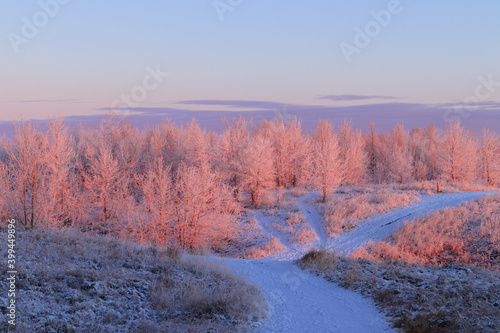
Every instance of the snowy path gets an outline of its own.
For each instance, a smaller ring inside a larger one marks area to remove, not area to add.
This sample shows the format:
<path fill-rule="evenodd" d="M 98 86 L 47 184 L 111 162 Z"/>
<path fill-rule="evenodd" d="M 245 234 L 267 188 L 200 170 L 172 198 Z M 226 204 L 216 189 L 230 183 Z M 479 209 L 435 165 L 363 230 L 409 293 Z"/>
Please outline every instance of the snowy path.
<path fill-rule="evenodd" d="M 306 221 L 308 221 L 314 229 L 320 240 L 320 244 L 321 248 L 325 247 L 328 240 L 328 236 L 323 225 L 321 216 L 311 201 L 318 196 L 316 192 L 311 192 L 298 200 L 297 203 L 298 208 L 301 210 L 305 217 Z"/>
<path fill-rule="evenodd" d="M 231 259 L 223 259 L 232 269 L 246 277 L 248 281 L 257 284 L 266 295 L 269 305 L 269 315 L 263 324 L 255 328 L 256 333 L 267 332 L 347 332 L 382 332 L 393 331 L 383 314 L 377 310 L 373 301 L 363 297 L 359 294 L 342 288 L 321 278 L 303 271 L 294 265 L 292 259 L 298 259 L 307 252 L 306 248 L 290 248 L 290 250 L 275 257 L 255 260 Z M 338 252 L 348 253 L 372 240 L 376 241 L 384 239 L 407 220 L 434 211 L 457 205 L 463 202 L 476 199 L 489 194 L 480 192 L 465 192 L 456 194 L 444 194 L 423 197 L 421 201 L 411 206 L 380 215 L 363 222 L 350 232 L 329 239 L 322 224 L 322 218 L 312 202 L 317 193 L 310 193 L 298 200 L 297 205 L 320 238 L 320 244 Z"/>
<path fill-rule="evenodd" d="M 269 305 L 268 319 L 260 326 L 256 328 L 254 332 L 295 332 L 300 333 L 309 332 L 313 333 L 342 332 L 362 333 L 367 332 L 385 332 L 390 331 L 388 323 L 384 317 L 376 308 L 373 302 L 357 293 L 342 288 L 321 278 L 317 277 L 298 268 L 290 261 L 228 259 L 226 263 L 238 273 L 242 274 L 247 280 L 260 286 L 261 290 L 266 294 Z"/>
<path fill-rule="evenodd" d="M 484 192 L 463 192 L 454 194 L 441 194 L 433 196 L 425 196 L 421 198 L 422 200 L 411 206 L 403 208 L 384 214 L 375 216 L 367 221 L 360 222 L 357 227 L 347 233 L 340 235 L 329 240 L 327 248 L 335 250 L 338 254 L 347 254 L 353 251 L 357 248 L 365 245 L 370 241 L 378 241 L 382 240 L 394 232 L 398 227 L 402 225 L 407 221 L 429 213 L 449 207 L 455 206 L 463 202 L 474 200 L 492 193 Z"/>

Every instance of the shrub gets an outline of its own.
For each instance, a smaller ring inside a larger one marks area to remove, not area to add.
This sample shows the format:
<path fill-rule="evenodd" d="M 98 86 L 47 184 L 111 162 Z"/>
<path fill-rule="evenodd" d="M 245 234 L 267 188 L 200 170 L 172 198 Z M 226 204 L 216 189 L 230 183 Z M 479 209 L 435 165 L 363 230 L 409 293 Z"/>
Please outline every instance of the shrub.
<path fill-rule="evenodd" d="M 311 270 L 317 270 L 323 272 L 332 271 L 337 268 L 338 260 L 337 256 L 332 252 L 324 250 L 311 250 L 302 257 L 299 262 L 299 265 L 304 268 Z"/>
<path fill-rule="evenodd" d="M 302 244 L 308 244 L 319 239 L 314 229 L 309 225 L 302 225 L 298 231 L 295 234 L 292 239 L 295 243 Z"/>
<path fill-rule="evenodd" d="M 292 225 L 292 226 L 301 224 L 305 219 L 305 217 L 302 213 L 294 212 L 289 212 L 287 217 L 286 222 L 288 225 Z"/>
<path fill-rule="evenodd" d="M 245 253 L 244 258 L 259 258 L 272 256 L 280 253 L 288 249 L 281 243 L 279 239 L 272 237 L 267 244 L 261 247 L 252 248 Z"/>

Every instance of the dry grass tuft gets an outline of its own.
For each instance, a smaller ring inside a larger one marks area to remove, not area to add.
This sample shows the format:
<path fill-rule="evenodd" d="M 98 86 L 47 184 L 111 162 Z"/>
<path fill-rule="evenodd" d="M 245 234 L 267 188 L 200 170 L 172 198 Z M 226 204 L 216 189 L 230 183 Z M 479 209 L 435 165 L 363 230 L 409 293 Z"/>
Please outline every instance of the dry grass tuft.
<path fill-rule="evenodd" d="M 327 272 L 336 270 L 338 262 L 337 256 L 332 252 L 324 250 L 312 250 L 307 253 L 300 259 L 299 264 L 304 268 L 312 270 L 318 270 L 323 272 Z"/>
<path fill-rule="evenodd" d="M 216 265 L 204 258 L 197 260 L 188 258 L 177 248 L 163 248 L 135 245 L 107 237 L 98 236 L 70 231 L 18 231 L 17 247 L 19 251 L 17 297 L 19 319 L 16 327 L 18 332 L 203 332 L 211 331 L 224 332 L 246 331 L 251 323 L 262 319 L 266 314 L 266 300 L 257 288 L 249 284 L 220 265 Z M 5 304 L 1 304 L 2 314 L 6 313 Z M 0 278 L 5 281 L 6 275 L 4 270 Z M 7 329 L 4 321 L 0 329 Z"/>

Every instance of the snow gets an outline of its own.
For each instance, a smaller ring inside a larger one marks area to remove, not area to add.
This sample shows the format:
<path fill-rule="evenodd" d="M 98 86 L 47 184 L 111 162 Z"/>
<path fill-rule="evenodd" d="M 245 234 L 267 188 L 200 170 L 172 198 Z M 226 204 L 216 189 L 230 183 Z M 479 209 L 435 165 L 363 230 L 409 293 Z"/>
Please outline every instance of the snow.
<path fill-rule="evenodd" d="M 467 201 L 474 200 L 492 193 L 484 192 L 462 192 L 451 194 L 443 194 L 432 196 L 422 196 L 419 202 L 409 207 L 398 209 L 388 213 L 376 216 L 366 221 L 359 222 L 356 228 L 345 234 L 341 234 L 334 238 L 329 240 L 328 249 L 334 250 L 340 254 L 347 254 L 353 251 L 357 248 L 365 245 L 370 241 L 381 241 L 391 234 L 400 226 L 406 222 L 435 211 L 454 206 Z"/>
<path fill-rule="evenodd" d="M 308 221 L 314 229 L 320 240 L 320 244 L 321 248 L 325 247 L 328 239 L 328 236 L 326 232 L 322 222 L 322 217 L 314 206 L 311 201 L 318 195 L 314 192 L 310 192 L 310 193 L 304 196 L 298 200 L 297 205 L 298 207 L 306 217 L 306 221 Z"/>
<path fill-rule="evenodd" d="M 381 214 L 361 222 L 352 231 L 329 239 L 322 225 L 322 218 L 312 201 L 319 195 L 313 191 L 297 200 L 297 206 L 306 217 L 306 222 L 311 224 L 320 240 L 306 246 L 294 246 L 279 233 L 272 232 L 273 236 L 277 237 L 288 247 L 287 251 L 269 258 L 249 260 L 237 259 L 222 259 L 236 272 L 244 275 L 249 281 L 258 285 L 267 297 L 269 305 L 269 316 L 261 326 L 255 328 L 255 332 L 382 332 L 393 331 L 385 316 L 377 310 L 373 301 L 363 297 L 358 293 L 344 289 L 319 277 L 303 271 L 293 264 L 293 260 L 298 259 L 311 249 L 319 246 L 334 250 L 338 253 L 349 253 L 372 240 L 380 241 L 395 231 L 397 227 L 409 220 L 428 213 L 488 195 L 488 192 L 467 192 L 429 196 L 422 196 L 421 201 L 409 207 L 401 208 L 385 214 Z M 271 231 L 265 226 L 269 220 L 261 214 L 256 214 L 257 219 L 265 231 Z"/>
<path fill-rule="evenodd" d="M 256 328 L 254 332 L 385 332 L 390 331 L 388 322 L 378 311 L 371 300 L 363 297 L 359 294 L 342 288 L 321 278 L 301 270 L 290 261 L 279 261 L 267 259 L 252 260 L 230 259 L 226 262 L 238 273 L 242 274 L 249 281 L 259 285 L 267 297 L 269 305 L 269 317 L 261 326 Z"/>

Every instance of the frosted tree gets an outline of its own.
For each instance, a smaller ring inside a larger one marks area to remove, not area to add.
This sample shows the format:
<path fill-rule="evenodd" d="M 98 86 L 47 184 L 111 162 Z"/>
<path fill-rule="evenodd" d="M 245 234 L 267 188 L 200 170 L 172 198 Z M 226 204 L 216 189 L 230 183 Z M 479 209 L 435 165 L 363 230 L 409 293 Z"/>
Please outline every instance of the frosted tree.
<path fill-rule="evenodd" d="M 249 141 L 248 121 L 241 116 L 237 119 L 230 121 L 223 119 L 226 125 L 226 129 L 221 135 L 220 140 L 221 168 L 229 185 L 233 187 L 235 196 L 236 198 L 243 184 L 244 162 L 244 153 Z"/>
<path fill-rule="evenodd" d="M 172 175 L 169 167 L 165 166 L 162 158 L 160 157 L 151 165 L 143 177 L 140 182 L 143 195 L 142 203 L 144 208 L 143 220 L 147 223 L 141 223 L 140 227 L 136 229 L 141 240 L 147 238 L 155 244 L 163 245 L 167 245 L 174 239 L 174 235 L 172 222 L 173 216 L 173 192 Z"/>
<path fill-rule="evenodd" d="M 333 129 L 333 126 L 326 120 L 321 120 L 318 124 L 312 136 L 311 145 L 312 162 L 311 165 L 312 168 L 311 173 L 313 184 L 322 191 L 323 201 L 326 201 L 327 196 L 332 192 L 334 187 L 338 186 L 342 180 L 342 174 L 340 164 L 341 163 L 339 153 L 338 141 Z"/>
<path fill-rule="evenodd" d="M 203 168 L 181 165 L 176 178 L 173 202 L 173 212 L 175 227 L 179 243 L 182 248 L 187 248 L 191 249 L 210 244 L 221 244 L 226 239 L 230 238 L 236 224 L 235 216 L 239 213 L 239 206 L 234 200 L 231 189 L 227 187 L 212 173 Z"/>
<path fill-rule="evenodd" d="M 339 147 L 339 155 L 341 160 L 343 183 L 351 185 L 362 185 L 366 181 L 367 173 L 368 156 L 364 149 L 364 142 L 361 133 L 352 129 L 350 122 L 345 121 L 341 127 L 338 135 Z"/>
<path fill-rule="evenodd" d="M 264 200 L 270 196 L 270 191 L 275 185 L 275 172 L 273 160 L 273 151 L 271 141 L 262 134 L 264 133 L 254 133 L 252 136 L 248 145 L 244 151 L 243 179 L 243 183 L 246 189 L 249 193 L 251 197 L 251 201 L 256 207 L 260 207 Z"/>
<path fill-rule="evenodd" d="M 386 158 L 387 168 L 389 172 L 389 181 L 394 182 L 402 183 L 410 181 L 412 177 L 412 173 L 411 156 L 408 141 L 409 141 L 407 132 L 402 125 L 397 125 L 390 133 L 386 147 Z"/>
<path fill-rule="evenodd" d="M 171 166 L 172 171 L 175 171 L 185 155 L 183 142 L 184 140 L 184 135 L 183 131 L 169 120 L 157 126 L 153 129 L 149 131 L 144 135 L 145 139 L 143 158 L 143 163 L 147 165 L 152 163 L 159 158 L 163 159 L 164 163 Z"/>
<path fill-rule="evenodd" d="M 123 184 L 120 184 L 120 171 L 118 162 L 111 153 L 111 149 L 104 144 L 89 149 L 87 158 L 88 164 L 88 168 L 84 173 L 84 186 L 88 191 L 89 201 L 95 205 L 100 212 L 101 219 L 105 221 L 109 220 L 117 211 L 118 202 L 120 197 L 120 190 L 124 188 Z"/>
<path fill-rule="evenodd" d="M 49 120 L 46 136 L 47 143 L 47 167 L 46 184 L 47 196 L 45 205 L 46 213 L 45 218 L 52 224 L 68 223 L 72 222 L 72 216 L 74 212 L 77 199 L 75 195 L 78 190 L 74 170 L 76 162 L 75 159 L 74 144 L 72 138 L 67 131 L 67 127 L 62 124 L 62 118 Z"/>
<path fill-rule="evenodd" d="M 375 133 L 375 122 L 369 121 L 368 126 L 369 124 L 369 134 L 365 138 L 365 150 L 367 154 L 368 164 L 368 171 L 373 181 L 375 179 L 377 163 L 377 153 L 376 149 L 377 143 L 377 137 Z"/>
<path fill-rule="evenodd" d="M 12 217 L 11 213 L 13 209 L 15 202 L 12 197 L 13 193 L 11 189 L 11 185 L 13 182 L 10 177 L 8 169 L 5 163 L 3 157 L 0 161 L 0 218 L 4 221 Z"/>
<path fill-rule="evenodd" d="M 463 129 L 458 122 L 453 122 L 448 124 L 448 125 L 443 136 L 443 142 L 441 162 L 443 173 L 443 177 L 447 180 L 453 182 L 464 182 L 472 180 L 475 174 L 476 148 L 475 141 L 471 134 Z"/>
<path fill-rule="evenodd" d="M 15 208 L 19 215 L 19 221 L 28 229 L 33 229 L 38 222 L 41 215 L 43 214 L 44 191 L 44 184 L 47 167 L 47 143 L 44 135 L 37 130 L 30 122 L 26 123 L 22 121 L 15 124 L 15 134 L 13 140 L 8 144 L 7 149 L 10 176 L 9 178 L 12 182 L 11 186 L 13 193 Z"/>
<path fill-rule="evenodd" d="M 273 124 L 270 124 L 270 129 L 273 146 L 276 177 L 278 187 L 287 187 L 291 186 L 295 187 L 301 177 L 300 170 L 305 158 L 306 148 L 304 139 L 302 133 L 301 122 L 295 117 L 290 116 L 285 119 L 277 118 Z"/>
<path fill-rule="evenodd" d="M 483 132 L 481 145 L 479 150 L 480 164 L 480 175 L 482 180 L 487 184 L 492 186 L 496 186 L 500 184 L 500 138 L 494 133 L 488 130 L 484 130 Z"/>
<path fill-rule="evenodd" d="M 419 181 L 423 181 L 428 179 L 428 175 L 429 173 L 427 163 L 427 157 L 426 140 L 425 130 L 421 128 L 417 128 L 410 131 L 409 142 L 409 148 L 411 160 L 412 172 L 412 176 L 415 180 Z"/>
<path fill-rule="evenodd" d="M 440 161 L 439 155 L 442 150 L 442 140 L 440 135 L 436 127 L 430 124 L 425 130 L 426 139 L 425 150 L 425 161 L 426 167 L 428 174 L 428 179 L 438 179 L 440 176 L 441 169 L 439 165 Z"/>
<path fill-rule="evenodd" d="M 209 143 L 211 142 L 209 133 L 201 129 L 195 119 L 192 120 L 186 127 L 184 134 L 184 160 L 188 165 L 208 169 L 211 167 L 211 163 L 214 156 L 214 147 Z"/>

